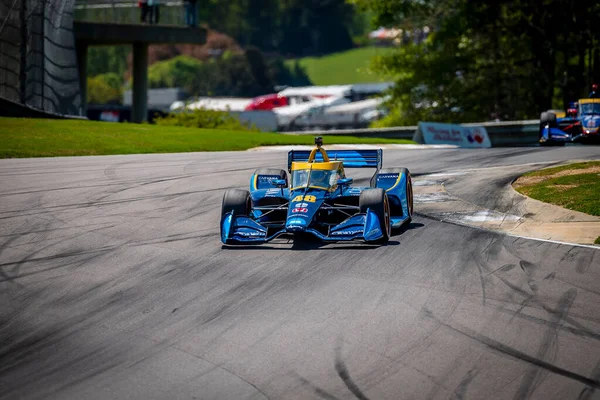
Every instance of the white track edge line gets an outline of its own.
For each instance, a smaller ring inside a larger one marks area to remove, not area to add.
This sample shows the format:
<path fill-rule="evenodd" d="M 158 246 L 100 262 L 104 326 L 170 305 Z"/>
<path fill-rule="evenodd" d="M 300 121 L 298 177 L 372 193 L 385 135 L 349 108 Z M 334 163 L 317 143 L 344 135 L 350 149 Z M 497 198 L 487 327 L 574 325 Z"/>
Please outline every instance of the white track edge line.
<path fill-rule="evenodd" d="M 414 214 L 422 216 L 422 217 L 440 222 L 479 230 L 486 232 L 512 237 L 524 239 L 544 242 L 562 245 L 587 248 L 595 250 L 600 250 L 600 246 L 596 245 L 590 245 L 559 241 L 555 240 L 538 238 L 519 235 L 500 230 L 493 229 L 464 223 L 456 221 L 451 221 L 434 217 L 425 213 L 419 212 L 415 212 Z"/>
<path fill-rule="evenodd" d="M 596 250 L 600 250 L 600 246 L 596 245 L 590 245 L 574 243 L 548 239 L 544 239 L 538 238 L 519 235 L 514 234 L 500 231 L 500 232 L 505 234 L 505 235 L 513 237 L 526 239 L 531 240 L 540 241 L 544 242 L 571 246 L 588 248 Z"/>

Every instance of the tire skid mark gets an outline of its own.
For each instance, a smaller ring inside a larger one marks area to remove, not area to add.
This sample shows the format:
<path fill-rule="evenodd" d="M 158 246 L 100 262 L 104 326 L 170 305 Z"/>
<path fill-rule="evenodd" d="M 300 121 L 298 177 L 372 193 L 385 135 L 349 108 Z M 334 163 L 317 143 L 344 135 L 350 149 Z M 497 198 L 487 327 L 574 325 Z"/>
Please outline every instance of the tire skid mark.
<path fill-rule="evenodd" d="M 22 273 L 18 272 L 8 279 L 0 279 L 0 283 L 3 282 L 11 282 L 16 284 L 21 287 L 25 287 L 23 285 L 14 281 L 16 280 L 46 272 L 64 268 L 74 265 L 80 266 L 103 255 L 105 253 L 99 253 L 101 254 L 96 254 L 82 260 L 77 260 L 56 266 L 40 269 L 30 272 Z M 29 262 L 29 260 L 24 260 L 16 265 L 20 268 L 25 263 Z"/>
<path fill-rule="evenodd" d="M 125 184 L 126 183 L 114 182 L 110 182 L 112 183 L 107 183 L 91 185 L 66 186 L 59 187 L 35 190 L 29 190 L 17 192 L 8 192 L 0 193 L 0 197 L 29 194 L 46 193 L 55 191 L 70 190 L 76 190 L 96 188 L 110 187 L 112 186 Z"/>
<path fill-rule="evenodd" d="M 342 357 L 341 352 L 341 341 L 335 348 L 335 361 L 334 366 L 336 371 L 338 375 L 346 386 L 355 397 L 360 400 L 368 400 L 368 398 L 354 381 L 351 377 L 347 367 Z"/>
<path fill-rule="evenodd" d="M 567 281 L 560 278 L 553 277 L 553 279 L 555 279 L 560 282 L 564 283 L 575 288 L 600 296 L 600 291 L 596 291 L 592 289 L 586 288 L 582 286 Z"/>
<path fill-rule="evenodd" d="M 12 278 L 4 269 L 4 265 L 0 264 L 0 276 L 1 280 L 0 282 L 7 281 L 11 283 L 13 283 L 20 287 L 22 287 L 21 283 L 13 282 Z M 19 238 L 18 236 L 14 236 L 9 239 L 0 246 L 0 256 L 2 255 L 5 250 L 5 249 L 10 248 L 10 244 L 14 242 Z"/>
<path fill-rule="evenodd" d="M 8 248 L 17 249 L 21 247 L 31 246 L 33 244 L 41 243 L 51 241 L 58 242 L 62 242 L 75 239 L 83 234 L 96 233 L 102 234 L 101 231 L 119 226 L 116 224 L 90 224 L 90 226 L 103 225 L 99 228 L 84 230 L 79 231 L 72 236 L 58 237 L 49 238 L 45 237 L 42 239 L 38 237 L 33 238 L 27 242 L 14 245 Z M 54 232 L 62 230 L 79 229 L 83 227 L 72 227 L 66 226 L 60 228 L 50 229 L 46 231 L 48 234 Z M 30 234 L 28 231 L 23 233 L 17 233 L 3 236 L 13 236 L 22 237 L 26 236 Z"/>
<path fill-rule="evenodd" d="M 553 362 L 556 356 L 557 350 L 557 331 L 556 326 L 560 326 L 566 317 L 577 296 L 577 289 L 569 289 L 560 298 L 556 309 L 552 316 L 551 322 L 542 339 L 537 352 L 534 357 L 538 360 L 545 360 L 550 359 L 549 363 Z M 513 398 L 516 400 L 527 399 L 534 393 L 544 379 L 546 374 L 541 374 L 548 371 L 541 371 L 538 367 L 533 367 L 528 372 L 523 375 L 520 386 L 517 390 Z M 520 268 L 525 268 L 522 264 Z"/>
<path fill-rule="evenodd" d="M 53 210 L 58 212 L 75 210 L 81 208 L 107 206 L 112 206 L 118 204 L 123 204 L 148 200 L 155 200 L 163 198 L 172 199 L 183 196 L 201 193 L 206 193 L 226 190 L 234 187 L 234 186 L 215 189 L 208 189 L 167 194 L 142 196 L 134 198 L 119 200 L 114 200 L 95 202 L 76 203 L 70 204 L 42 207 L 36 208 L 40 212 L 26 213 L 30 209 L 3 211 L 0 214 L 16 214 L 18 215 L 0 216 L 0 219 L 6 219 L 27 216 L 45 214 L 49 211 L 46 210 Z"/>
<path fill-rule="evenodd" d="M 361 381 L 365 381 L 371 386 L 376 385 L 388 378 L 394 375 L 399 371 L 400 367 L 411 369 L 421 375 L 434 384 L 434 393 L 440 388 L 443 388 L 449 391 L 450 389 L 438 381 L 437 377 L 420 368 L 413 366 L 402 360 L 403 356 L 393 358 L 363 345 L 357 345 L 379 356 L 388 363 L 376 369 L 361 377 Z M 423 343 L 420 341 L 415 346 L 403 353 L 403 355 L 416 349 L 422 348 L 422 351 L 427 350 L 431 345 L 431 343 Z M 375 376 L 378 378 L 372 381 L 371 376 Z M 434 396 L 431 395 L 424 398 L 431 398 Z M 438 324 L 436 330 L 442 326 Z"/>
<path fill-rule="evenodd" d="M 338 398 L 320 387 L 314 384 L 299 374 L 295 372 L 294 373 L 295 377 L 304 385 L 310 387 L 313 392 L 318 396 L 323 399 L 330 400 L 339 400 Z"/>
<path fill-rule="evenodd" d="M 539 288 L 537 284 L 535 279 L 533 277 L 534 271 L 536 267 L 535 264 L 532 263 L 525 260 L 520 260 L 519 264 L 520 268 L 524 271 L 528 278 L 528 285 L 533 292 L 536 294 Z"/>
<path fill-rule="evenodd" d="M 19 288 L 25 288 L 21 283 L 14 281 L 19 278 L 21 268 L 24 263 L 33 258 L 38 254 L 53 246 L 55 243 L 51 243 L 42 247 L 35 251 L 28 254 L 16 263 L 7 263 L 4 265 L 0 265 L 0 274 L 3 278 L 0 282 L 8 282 L 15 285 Z M 3 267 L 9 267 L 12 266 L 10 274 L 5 271 Z M 12 241 L 18 239 L 18 235 L 8 241 L 8 244 L 12 243 Z M 49 226 L 50 222 L 44 221 L 43 225 L 45 227 Z"/>
<path fill-rule="evenodd" d="M 515 359 L 535 366 L 564 377 L 570 379 L 580 382 L 594 389 L 600 389 L 600 380 L 587 377 L 569 370 L 560 367 L 553 364 L 529 355 L 517 349 L 511 347 L 484 335 L 478 333 L 464 326 L 457 327 L 440 320 L 431 313 L 431 317 L 437 319 L 445 327 L 461 335 L 471 339 L 497 352 L 511 357 Z"/>
<path fill-rule="evenodd" d="M 600 334 L 592 331 L 584 327 L 583 329 L 576 327 L 566 326 L 563 324 L 558 324 L 554 323 L 550 320 L 545 319 L 527 314 L 521 313 L 522 309 L 520 309 L 516 312 L 507 309 L 503 307 L 498 309 L 498 311 L 509 314 L 511 314 L 511 323 L 514 318 L 526 320 L 534 323 L 558 330 L 570 333 L 577 336 L 594 339 L 600 341 Z M 566 318 L 564 322 L 568 322 Z"/>
<path fill-rule="evenodd" d="M 468 387 L 477 375 L 479 370 L 475 368 L 471 368 L 463 378 L 454 390 L 449 400 L 465 400 L 467 392 Z"/>
<path fill-rule="evenodd" d="M 52 260 L 83 255 L 91 254 L 100 252 L 104 252 L 116 249 L 121 246 L 106 246 L 91 250 L 86 250 L 70 252 L 59 253 L 54 255 L 38 257 L 27 257 L 21 260 L 12 262 L 0 263 L 0 267 L 13 265 L 17 265 L 31 262 L 35 262 Z M 41 250 L 48 248 L 47 246 Z"/>
<path fill-rule="evenodd" d="M 587 385 L 580 393 L 578 397 L 578 400 L 590 400 L 594 394 L 596 389 L 596 388 L 591 387 Z M 591 374 L 591 378 L 596 380 L 600 380 L 600 360 L 596 365 Z"/>
<path fill-rule="evenodd" d="M 519 309 L 513 312 L 513 317 L 516 317 L 524 308 L 532 305 L 533 304 L 538 306 L 538 308 L 542 309 L 551 314 L 556 314 L 556 311 L 537 299 L 535 293 L 530 293 L 513 284 L 505 278 L 498 275 L 493 275 L 497 278 L 504 284 L 515 292 L 524 297 L 524 298 Z M 596 338 L 598 335 L 577 321 L 572 317 L 565 315 L 562 319 L 577 328 L 579 332 L 587 336 Z M 569 290 L 577 291 L 573 288 Z M 575 316 L 579 318 L 584 318 L 580 316 Z"/>
<path fill-rule="evenodd" d="M 541 309 L 551 314 L 556 314 L 556 310 L 549 307 L 535 297 L 535 293 L 530 293 L 513 284 L 505 278 L 497 275 L 493 275 L 497 278 L 504 284 L 515 292 L 524 297 L 524 299 L 521 303 L 519 309 L 515 311 L 511 311 L 513 314 L 513 318 L 518 316 L 524 308 L 532 305 L 536 305 Z M 600 335 L 592 331 L 570 316 L 564 315 L 561 319 L 577 328 L 574 332 L 579 335 L 583 335 L 594 338 L 600 337 Z M 577 315 L 574 316 L 578 318 L 584 318 L 584 317 Z M 571 290 L 576 291 L 573 287 Z M 597 321 L 596 319 L 592 319 L 590 320 Z"/>
<path fill-rule="evenodd" d="M 403 361 L 403 358 L 408 354 L 416 350 L 424 351 L 431 346 L 430 338 L 439 331 L 443 324 L 436 322 L 429 330 L 422 335 L 408 348 L 395 356 L 391 357 L 369 349 L 371 351 L 388 360 L 390 364 L 383 367 L 387 370 L 391 369 L 392 364 L 397 364 L 414 370 L 426 377 L 435 385 L 434 391 L 444 385 L 440 383 L 434 377 L 419 369 Z M 420 287 L 430 291 L 427 298 L 422 307 L 415 307 L 407 301 L 405 304 L 421 314 L 427 317 L 430 312 L 427 305 L 434 293 L 439 292 L 454 294 L 453 303 L 445 318 L 450 319 L 462 301 L 465 295 L 463 287 L 461 292 L 456 292 L 441 290 L 431 287 Z M 360 379 L 366 381 L 371 381 L 373 375 L 378 377 L 371 383 L 378 383 L 386 378 L 381 372 L 377 369 L 365 375 Z M 396 282 L 396 284 L 401 284 L 406 285 L 405 283 Z M 384 281 L 387 285 L 390 282 Z M 359 279 L 367 279 L 362 277 Z"/>
<path fill-rule="evenodd" d="M 268 400 L 269 398 L 260 388 L 245 378 L 222 365 L 217 364 L 206 359 L 193 353 L 186 351 L 174 346 L 170 346 L 170 348 L 177 350 L 184 353 L 201 360 L 207 363 L 212 365 L 216 368 L 220 369 L 236 377 L 247 384 L 254 388 L 258 392 L 266 399 Z"/>
<path fill-rule="evenodd" d="M 178 181 L 184 179 L 189 178 L 189 176 L 178 176 L 174 177 L 162 178 L 156 179 L 152 179 L 148 181 L 142 182 L 136 181 L 132 183 L 125 187 L 121 187 L 114 190 L 98 197 L 92 201 L 96 202 L 102 201 L 112 196 L 126 192 L 126 191 L 136 189 L 150 185 L 167 182 L 171 182 Z M 126 183 L 122 183 L 121 186 L 126 185 Z M 172 185 L 168 186 L 169 189 Z"/>

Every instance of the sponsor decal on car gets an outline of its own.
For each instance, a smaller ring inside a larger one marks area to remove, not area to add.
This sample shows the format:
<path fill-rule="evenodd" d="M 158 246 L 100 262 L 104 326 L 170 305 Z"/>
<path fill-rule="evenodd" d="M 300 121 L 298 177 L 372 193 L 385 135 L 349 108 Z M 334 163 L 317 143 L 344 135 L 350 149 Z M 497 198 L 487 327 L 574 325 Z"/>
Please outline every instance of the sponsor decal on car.
<path fill-rule="evenodd" d="M 308 209 L 304 207 L 299 207 L 301 208 L 296 208 L 292 209 L 291 213 L 307 213 L 308 211 Z"/>
<path fill-rule="evenodd" d="M 248 237 L 262 236 L 264 234 L 261 232 L 251 232 L 239 231 L 234 233 L 237 235 Z"/>
<path fill-rule="evenodd" d="M 280 179 L 281 178 L 277 175 L 259 175 L 258 178 L 258 180 L 263 181 L 271 181 L 276 179 Z"/>
<path fill-rule="evenodd" d="M 308 203 L 298 203 L 293 207 L 298 208 L 305 208 L 309 206 Z"/>
<path fill-rule="evenodd" d="M 361 229 L 354 229 L 352 230 L 345 230 L 332 232 L 331 235 L 352 236 L 350 235 L 353 235 L 358 234 L 363 232 L 363 230 Z"/>
<path fill-rule="evenodd" d="M 293 202 L 298 202 L 303 201 L 312 203 L 316 202 L 316 197 L 312 195 L 299 195 L 295 197 L 294 197 L 292 201 Z"/>
<path fill-rule="evenodd" d="M 378 179 L 397 179 L 399 175 L 400 174 L 380 174 L 382 175 L 378 175 Z"/>

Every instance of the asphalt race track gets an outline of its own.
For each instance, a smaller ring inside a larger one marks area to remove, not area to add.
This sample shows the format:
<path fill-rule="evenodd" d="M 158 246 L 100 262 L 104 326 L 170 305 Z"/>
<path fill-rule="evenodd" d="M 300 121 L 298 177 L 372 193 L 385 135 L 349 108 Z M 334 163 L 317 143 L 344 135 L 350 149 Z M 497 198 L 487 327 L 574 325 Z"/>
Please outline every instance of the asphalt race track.
<path fill-rule="evenodd" d="M 259 166 L 286 166 L 286 152 L 238 152 L 0 160 L 0 399 L 600 399 L 600 250 L 517 238 L 444 223 L 420 215 L 384 248 L 359 245 L 275 244 L 237 249 L 223 249 L 217 236 L 221 199 L 226 188 L 247 186 L 250 173 Z M 571 146 L 564 148 L 544 148 L 384 151 L 384 167 L 406 166 L 416 175 L 466 168 L 600 158 L 600 147 Z M 367 178 L 369 171 L 355 169 L 357 178 Z"/>

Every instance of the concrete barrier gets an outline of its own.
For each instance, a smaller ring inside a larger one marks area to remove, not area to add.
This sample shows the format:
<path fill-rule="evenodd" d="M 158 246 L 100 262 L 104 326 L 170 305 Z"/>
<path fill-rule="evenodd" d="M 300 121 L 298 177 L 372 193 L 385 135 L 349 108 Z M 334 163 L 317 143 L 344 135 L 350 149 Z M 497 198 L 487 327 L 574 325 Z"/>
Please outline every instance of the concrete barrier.
<path fill-rule="evenodd" d="M 380 128 L 350 129 L 330 130 L 313 130 L 289 132 L 281 133 L 288 135 L 305 135 L 318 136 L 339 135 L 346 136 L 369 137 L 385 138 L 412 139 L 417 127 L 418 126 L 406 126 L 404 127 Z"/>
<path fill-rule="evenodd" d="M 261 110 L 257 110 L 255 111 L 231 111 L 230 114 L 235 116 L 242 122 L 250 125 L 254 125 L 262 131 L 265 132 L 275 132 L 277 129 L 277 119 L 275 113 L 271 111 Z"/>
<path fill-rule="evenodd" d="M 526 120 L 524 121 L 510 121 L 496 122 L 474 123 L 466 123 L 461 125 L 468 126 L 481 126 L 486 128 L 493 147 L 516 146 L 525 146 L 534 145 L 538 143 L 539 120 Z M 363 137 L 391 138 L 402 139 L 413 139 L 418 126 L 408 126 L 404 127 L 379 128 L 312 131 L 286 132 L 281 134 L 321 136 L 336 135 Z"/>
<path fill-rule="evenodd" d="M 539 120 L 526 120 L 524 121 L 490 122 L 486 123 L 474 123 L 462 124 L 466 126 L 481 126 L 485 127 L 492 143 L 492 147 L 523 146 L 527 146 L 534 145 L 539 143 Z"/>

